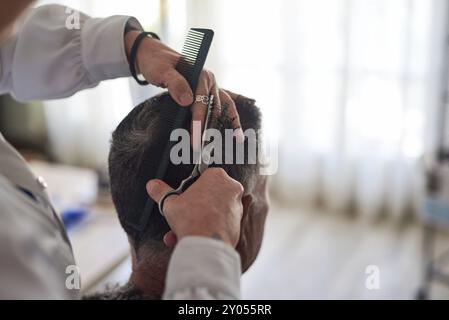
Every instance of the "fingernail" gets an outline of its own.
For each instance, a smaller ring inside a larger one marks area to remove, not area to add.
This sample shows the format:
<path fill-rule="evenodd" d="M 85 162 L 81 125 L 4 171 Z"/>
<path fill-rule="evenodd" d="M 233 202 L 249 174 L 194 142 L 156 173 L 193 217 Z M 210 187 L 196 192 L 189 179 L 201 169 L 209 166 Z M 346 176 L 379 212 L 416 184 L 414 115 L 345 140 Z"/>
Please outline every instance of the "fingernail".
<path fill-rule="evenodd" d="M 239 143 L 243 143 L 245 139 L 244 134 L 242 128 L 239 128 L 235 130 L 234 136 L 236 137 L 236 141 Z"/>
<path fill-rule="evenodd" d="M 191 94 L 183 94 L 180 99 L 181 103 L 184 105 L 188 105 L 192 103 L 193 98 Z"/>

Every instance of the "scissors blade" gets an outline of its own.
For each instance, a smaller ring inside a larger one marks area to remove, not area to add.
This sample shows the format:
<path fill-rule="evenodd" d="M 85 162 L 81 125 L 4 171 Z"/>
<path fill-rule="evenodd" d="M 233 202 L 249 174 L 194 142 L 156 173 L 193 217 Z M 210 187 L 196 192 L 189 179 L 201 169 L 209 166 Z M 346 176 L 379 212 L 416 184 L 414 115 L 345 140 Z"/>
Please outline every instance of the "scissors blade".
<path fill-rule="evenodd" d="M 210 149 L 205 148 L 207 143 L 206 138 L 206 133 L 209 128 L 211 120 L 213 114 L 212 109 L 213 111 L 214 96 L 210 95 L 208 100 L 207 111 L 205 120 L 204 129 L 202 136 L 201 151 L 200 156 L 197 163 L 194 168 L 194 172 L 197 171 L 197 174 L 200 175 L 209 167 L 210 161 Z"/>
<path fill-rule="evenodd" d="M 209 127 L 209 124 L 212 116 L 213 102 L 213 96 L 210 96 L 208 102 L 204 128 L 202 135 L 201 149 L 200 154 L 191 174 L 187 178 L 183 180 L 179 186 L 175 191 L 179 194 L 183 192 L 209 167 L 210 155 L 207 149 L 205 149 L 206 143 L 206 131 Z"/>

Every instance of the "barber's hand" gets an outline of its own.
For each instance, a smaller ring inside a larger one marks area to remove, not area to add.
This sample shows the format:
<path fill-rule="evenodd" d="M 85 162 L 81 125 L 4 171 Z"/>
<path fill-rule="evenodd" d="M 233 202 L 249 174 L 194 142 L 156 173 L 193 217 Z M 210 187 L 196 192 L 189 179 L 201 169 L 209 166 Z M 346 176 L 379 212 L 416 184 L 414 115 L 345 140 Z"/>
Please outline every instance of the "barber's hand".
<path fill-rule="evenodd" d="M 159 87 L 167 88 L 173 99 L 181 106 L 189 106 L 193 103 L 194 99 L 192 92 L 186 80 L 175 68 L 181 54 L 168 47 L 159 40 L 148 37 L 141 42 L 136 57 L 138 70 L 145 78 L 150 83 Z M 240 121 L 234 101 L 226 91 L 219 89 L 214 76 L 212 72 L 203 69 L 199 80 L 196 95 L 208 95 L 213 94 L 215 97 L 215 112 L 219 113 L 226 107 L 233 122 L 233 126 L 235 130 L 241 128 Z M 200 102 L 195 102 L 192 106 L 192 121 L 198 121 L 204 123 L 207 108 Z M 128 56 L 136 38 L 140 33 L 140 31 L 129 31 L 125 37 L 125 45 Z M 243 140 L 243 133 L 240 129 L 236 134 L 237 140 Z"/>
<path fill-rule="evenodd" d="M 197 181 L 188 188 L 185 192 L 180 195 L 169 196 L 165 201 L 164 206 L 164 213 L 167 221 L 178 240 L 188 236 L 202 236 L 220 239 L 234 247 L 237 245 L 240 234 L 240 227 L 243 211 L 242 201 L 243 189 L 241 184 L 227 175 L 227 174 L 222 168 L 209 168 L 201 175 Z M 161 180 L 152 180 L 147 183 L 147 190 L 152 199 L 158 202 L 165 194 L 173 189 Z"/>
<path fill-rule="evenodd" d="M 148 82 L 159 87 L 168 88 L 169 93 L 176 102 L 182 106 L 187 106 L 193 103 L 193 94 L 186 80 L 175 68 L 178 61 L 181 55 L 167 46 L 157 39 L 146 37 L 141 43 L 137 52 L 136 63 L 139 71 Z M 129 31 L 125 37 L 125 45 L 128 56 L 136 38 L 142 32 L 138 31 Z"/>

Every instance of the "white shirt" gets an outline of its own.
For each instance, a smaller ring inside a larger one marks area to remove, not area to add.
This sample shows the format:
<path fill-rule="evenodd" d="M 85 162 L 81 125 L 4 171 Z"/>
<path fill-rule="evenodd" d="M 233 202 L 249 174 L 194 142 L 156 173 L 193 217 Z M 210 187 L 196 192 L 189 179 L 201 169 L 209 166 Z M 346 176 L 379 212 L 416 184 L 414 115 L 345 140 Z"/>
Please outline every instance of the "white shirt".
<path fill-rule="evenodd" d="M 138 20 L 125 16 L 114 16 L 103 19 L 91 18 L 84 14 L 80 16 L 81 28 L 71 30 L 66 27 L 66 6 L 50 5 L 33 9 L 24 20 L 17 33 L 0 47 L 0 94 L 11 93 L 17 100 L 24 101 L 67 97 L 82 89 L 94 87 L 101 81 L 130 75 L 124 44 L 124 29 L 128 23 L 141 30 Z M 0 299 L 79 299 L 79 291 L 66 288 L 66 268 L 75 264 L 69 240 L 61 223 L 51 206 L 44 188 L 28 167 L 22 157 L 0 134 Z M 219 241 L 202 237 L 186 237 L 178 243 L 171 258 L 166 278 L 165 299 L 240 299 L 240 257 L 233 248 Z M 20 191 L 20 187 L 28 190 L 32 195 Z"/>

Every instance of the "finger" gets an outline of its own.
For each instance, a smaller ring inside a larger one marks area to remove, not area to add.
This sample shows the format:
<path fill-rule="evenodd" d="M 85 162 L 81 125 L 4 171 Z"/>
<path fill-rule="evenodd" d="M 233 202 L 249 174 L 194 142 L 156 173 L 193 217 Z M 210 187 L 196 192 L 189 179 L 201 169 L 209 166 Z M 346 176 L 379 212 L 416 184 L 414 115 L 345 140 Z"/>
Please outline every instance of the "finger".
<path fill-rule="evenodd" d="M 171 96 L 179 105 L 184 106 L 188 106 L 192 104 L 193 100 L 193 95 L 189 85 L 186 79 L 178 72 L 174 69 L 170 69 L 165 75 L 164 78 L 163 83 L 165 83 Z"/>
<path fill-rule="evenodd" d="M 195 94 L 197 96 L 209 96 L 212 90 L 215 80 L 213 75 L 210 71 L 203 70 L 200 76 Z M 191 108 L 192 114 L 192 121 L 198 121 L 203 123 L 207 110 L 207 106 L 203 102 L 199 101 L 194 101 L 194 102 Z"/>
<path fill-rule="evenodd" d="M 240 97 L 244 97 L 242 96 L 239 94 L 238 94 L 226 89 L 223 89 L 234 101 L 240 98 Z"/>
<path fill-rule="evenodd" d="M 251 98 L 249 98 L 243 95 L 235 93 L 229 90 L 225 89 L 223 89 L 232 99 L 235 103 L 240 100 L 240 101 L 247 100 L 252 101 L 250 102 L 255 103 L 255 100 Z"/>
<path fill-rule="evenodd" d="M 198 151 L 201 146 L 201 135 L 207 110 L 207 106 L 203 102 L 195 100 L 191 108 L 192 116 L 192 120 L 191 135 L 192 139 L 191 143 L 194 151 Z M 213 85 L 213 76 L 210 72 L 202 70 L 195 95 L 196 96 L 209 96 Z"/>
<path fill-rule="evenodd" d="M 203 128 L 205 116 L 206 114 L 207 106 L 200 102 L 195 101 L 191 108 L 192 115 L 191 132 L 191 141 L 192 147 L 194 151 L 199 151 L 201 147 L 202 128 Z M 201 93 L 197 90 L 197 95 L 203 95 L 208 96 L 208 93 Z"/>
<path fill-rule="evenodd" d="M 207 114 L 207 110 L 208 106 L 201 102 L 196 102 L 192 107 L 192 124 L 199 123 L 201 124 L 200 128 L 202 133 L 204 129 L 205 118 Z M 197 93 L 200 95 L 205 95 L 209 96 L 213 94 L 214 98 L 213 104 L 214 108 L 214 115 L 218 117 L 219 113 L 221 113 L 221 105 L 220 94 L 218 86 L 214 83 L 208 90 L 207 93 Z"/>
<path fill-rule="evenodd" d="M 229 117 L 229 111 L 231 108 L 236 109 L 235 102 L 225 90 L 221 89 L 219 93 L 220 95 L 220 99 L 222 104 L 222 108 L 224 109 L 228 109 L 226 111 L 228 114 Z"/>
<path fill-rule="evenodd" d="M 220 92 L 222 96 L 223 104 L 223 108 L 226 108 L 227 110 L 228 115 L 232 122 L 232 126 L 235 130 L 234 135 L 236 138 L 237 142 L 242 143 L 244 142 L 244 136 L 240 121 L 240 118 L 234 101 L 231 97 L 226 91 L 222 90 Z"/>
<path fill-rule="evenodd" d="M 164 244 L 168 247 L 170 248 L 175 246 L 177 242 L 177 238 L 176 234 L 172 231 L 170 230 L 164 235 L 163 240 Z"/>
<path fill-rule="evenodd" d="M 174 190 L 171 187 L 164 182 L 160 180 L 156 179 L 152 180 L 151 180 L 146 184 L 146 188 L 149 195 L 155 202 L 159 202 L 164 195 L 169 192 Z"/>
<path fill-rule="evenodd" d="M 213 107 L 214 105 L 213 111 L 214 117 L 218 118 L 220 115 L 222 111 L 222 99 L 221 91 L 216 83 L 215 82 L 211 89 L 211 92 L 214 96 L 214 100 Z"/>

